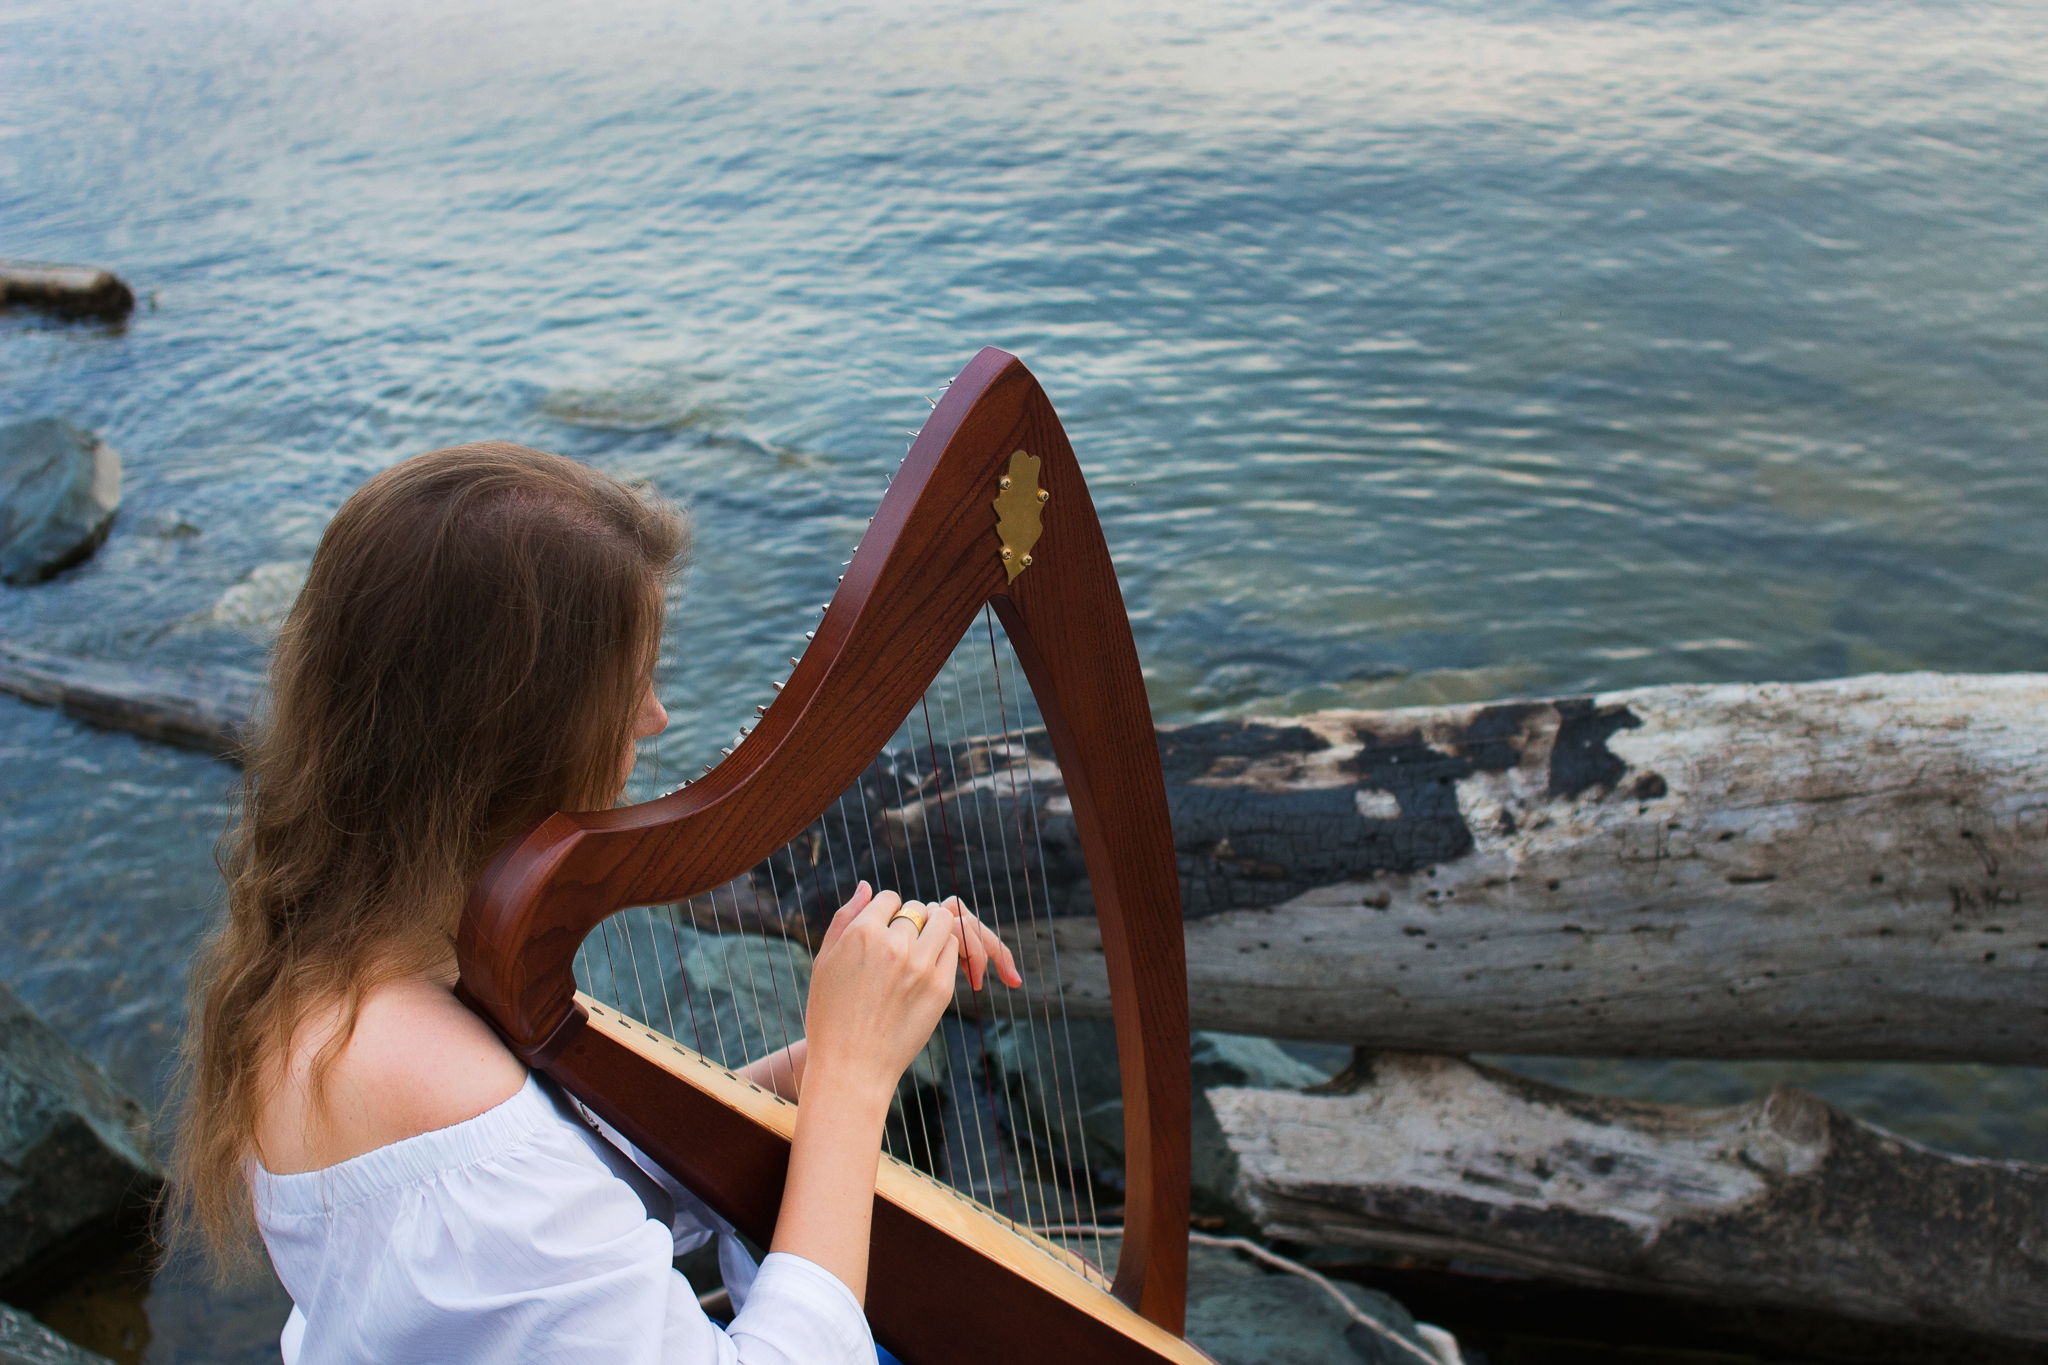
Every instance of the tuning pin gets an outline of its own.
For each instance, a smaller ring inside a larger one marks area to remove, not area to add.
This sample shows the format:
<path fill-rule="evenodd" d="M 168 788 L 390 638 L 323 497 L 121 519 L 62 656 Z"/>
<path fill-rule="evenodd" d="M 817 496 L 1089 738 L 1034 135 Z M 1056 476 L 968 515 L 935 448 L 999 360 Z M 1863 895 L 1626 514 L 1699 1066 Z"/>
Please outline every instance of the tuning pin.
<path fill-rule="evenodd" d="M 842 574 L 838 576 L 837 581 L 843 582 L 846 575 Z"/>
<path fill-rule="evenodd" d="M 799 663 L 799 659 L 792 655 L 789 659 L 789 662 L 793 667 Z"/>
<path fill-rule="evenodd" d="M 805 640 L 814 640 L 816 631 L 807 631 L 804 635 Z"/>
<path fill-rule="evenodd" d="M 782 690 L 786 685 L 784 681 L 775 681 L 770 684 L 778 692 Z"/>
<path fill-rule="evenodd" d="M 927 395 L 925 398 L 929 406 L 934 409 L 938 406 L 938 400 Z"/>
<path fill-rule="evenodd" d="M 722 755 L 729 756 L 735 751 L 730 747 L 723 747 L 720 751 Z"/>
<path fill-rule="evenodd" d="M 756 704 L 755 709 L 757 715 L 764 715 L 768 708 L 766 704 Z"/>

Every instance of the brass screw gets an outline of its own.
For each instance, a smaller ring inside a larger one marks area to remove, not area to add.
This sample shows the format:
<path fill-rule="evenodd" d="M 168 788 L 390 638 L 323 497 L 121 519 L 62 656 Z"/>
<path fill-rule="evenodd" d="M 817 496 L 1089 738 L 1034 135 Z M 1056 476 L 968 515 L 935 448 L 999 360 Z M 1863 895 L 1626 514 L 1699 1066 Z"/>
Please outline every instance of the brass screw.
<path fill-rule="evenodd" d="M 1028 567 L 1033 563 L 1032 555 L 1026 554 L 1021 558 L 1021 566 Z"/>
<path fill-rule="evenodd" d="M 1004 560 L 1010 560 L 1013 556 L 1013 551 L 1011 547 L 1007 546 L 1001 547 L 1000 557 Z M 1028 556 L 1026 561 L 1028 564 Z"/>
<path fill-rule="evenodd" d="M 1047 502 L 1050 496 L 1049 491 L 1041 489 L 1037 494 L 1038 501 L 1042 503 Z"/>
<path fill-rule="evenodd" d="M 1012 485 L 1012 479 L 1008 476 L 1002 476 L 999 480 L 999 489 L 1008 490 Z"/>

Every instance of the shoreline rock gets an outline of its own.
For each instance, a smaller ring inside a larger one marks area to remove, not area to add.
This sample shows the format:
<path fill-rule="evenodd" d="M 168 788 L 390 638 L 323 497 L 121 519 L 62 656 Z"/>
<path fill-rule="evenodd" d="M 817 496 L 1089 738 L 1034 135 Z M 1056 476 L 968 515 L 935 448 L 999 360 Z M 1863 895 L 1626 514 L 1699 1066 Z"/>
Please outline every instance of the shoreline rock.
<path fill-rule="evenodd" d="M 105 1357 L 76 1345 L 20 1310 L 0 1303 L 0 1365 L 112 1365 Z"/>
<path fill-rule="evenodd" d="M 35 1298 L 84 1268 L 105 1259 L 141 1227 L 163 1178 L 147 1148 L 147 1119 L 144 1108 L 4 988 L 0 986 L 0 1294 L 11 1299 Z"/>
<path fill-rule="evenodd" d="M 106 537 L 119 506 L 122 470 L 120 454 L 97 436 L 59 417 L 42 417 L 0 427 L 0 580 L 19 587 L 42 582 L 90 557 Z"/>

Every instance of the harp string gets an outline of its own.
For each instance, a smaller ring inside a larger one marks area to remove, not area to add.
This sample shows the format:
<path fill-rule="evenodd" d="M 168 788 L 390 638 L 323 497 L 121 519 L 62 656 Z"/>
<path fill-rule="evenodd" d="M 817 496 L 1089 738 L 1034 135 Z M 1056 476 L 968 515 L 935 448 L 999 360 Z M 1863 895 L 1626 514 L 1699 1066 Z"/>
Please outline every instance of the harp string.
<path fill-rule="evenodd" d="M 1008 1162 L 1004 1160 L 995 1108 L 995 1084 L 988 1052 L 986 1028 L 979 991 L 970 991 L 968 997 L 972 1004 L 974 1033 L 983 1083 L 982 1094 L 988 1111 L 989 1133 L 995 1136 L 995 1162 L 1003 1193 L 1005 1208 L 1014 1224 L 1016 1220 L 1016 1197 L 1011 1186 Z M 946 894 L 957 894 L 960 883 L 956 868 L 954 840 L 946 803 L 947 787 L 940 767 L 930 714 L 929 689 L 920 703 L 928 751 L 932 765 L 931 790 L 938 809 L 948 877 L 941 885 L 949 888 Z M 973 894 L 971 884 L 961 903 L 971 905 Z M 986 1172 L 987 1155 L 984 1147 L 984 1176 Z M 929 819 L 925 823 L 929 841 Z M 953 786 L 957 791 L 957 772 Z M 964 1037 L 961 1050 L 966 1050 Z"/>
<path fill-rule="evenodd" d="M 1012 1011 L 1012 1034 L 1018 1048 L 1021 1093 L 1014 1096 L 1027 1118 L 1027 1141 L 1036 1160 L 1042 1152 L 1051 1159 L 1053 1175 L 1051 1194 L 1065 1202 L 1061 1210 L 1041 1213 L 1039 1226 L 1067 1220 L 1067 1209 L 1077 1216 L 1082 1207 L 1076 1187 L 1073 1153 L 1064 1110 L 1053 1103 L 1055 1087 L 1047 1083 L 1044 1051 L 1037 1044 L 1028 994 L 1022 1002 L 1005 997 Z M 989 725 L 986 688 L 980 668 L 974 672 L 978 727 L 989 755 L 987 781 L 981 790 L 995 817 L 995 846 L 1000 852 L 1009 917 L 1006 938 L 1028 962 L 1034 978 L 1045 965 L 1032 950 L 1037 942 L 1035 923 L 1028 934 L 1019 907 L 1016 874 L 1002 822 L 993 747 L 1000 733 L 1003 770 L 1016 801 L 1014 754 L 1005 713 L 1000 728 Z M 984 817 L 980 829 L 986 847 L 989 820 Z M 995 859 L 984 855 L 993 877 Z M 1015 1022 L 1021 1008 L 1024 1027 Z M 1037 1107 L 1034 1125 L 1032 1107 L 1034 1094 Z M 988 623 L 992 643 L 992 621 Z"/>
<path fill-rule="evenodd" d="M 960 1133 L 956 1141 L 962 1165 L 969 1171 L 969 1189 L 985 1203 L 996 1206 L 996 1182 L 989 1153 L 989 1137 L 972 1086 L 973 1063 L 964 1029 L 948 1020 L 940 1024 L 948 1043 L 949 1093 L 959 1095 L 964 1085 L 968 1105 L 954 1105 L 950 1116 Z M 930 811 L 933 800 L 938 798 L 943 819 L 943 807 L 935 756 L 929 780 L 922 775 L 923 763 L 919 756 L 915 725 L 921 715 L 929 728 L 929 714 L 921 697 L 920 705 L 905 722 L 904 736 L 909 743 L 899 751 L 893 767 L 898 779 L 899 811 L 907 829 L 911 804 L 902 789 L 903 755 L 918 765 L 909 791 L 919 793 L 915 813 L 924 848 L 924 865 L 920 870 L 914 849 L 909 860 L 913 868 L 913 899 L 933 901 L 943 898 L 946 883 L 940 871 L 937 846 L 932 836 Z M 999 1209 L 1015 1225 L 1014 1207 Z M 952 1056 L 957 1047 L 960 1067 L 954 1071 Z"/>
<path fill-rule="evenodd" d="M 717 1047 L 715 1057 L 722 1062 L 731 1055 L 725 1044 L 722 1014 L 715 1000 L 708 1000 L 707 1003 Z M 703 932 L 698 917 L 697 902 L 693 899 L 688 906 L 695 938 L 699 941 L 692 946 L 701 947 Z M 677 965 L 679 986 L 687 992 L 690 987 L 686 973 L 687 969 L 684 959 L 679 958 Z M 694 1046 L 700 1051 L 704 1051 L 701 1037 Z"/>
<path fill-rule="evenodd" d="M 1050 1107 L 1051 1088 L 1045 1084 L 1043 1061 L 1033 1030 L 1029 1000 L 1006 990 L 1000 997 L 1017 1061 L 1017 1076 L 1004 1093 L 1013 1114 L 1021 1115 L 1023 1133 L 1014 1133 L 1021 1158 L 1028 1155 L 1041 1205 L 1030 1221 L 1035 1227 L 1066 1221 L 1065 1207 L 1077 1209 L 1070 1153 L 1062 1149 Z M 990 887 L 989 905 L 999 931 L 1019 956 L 1020 968 L 1032 974 L 1032 989 L 1037 989 L 1040 968 L 1018 907 L 1015 870 L 1003 832 L 998 792 L 997 753 L 1007 770 L 1011 743 L 1005 734 L 997 751 L 997 730 L 989 724 L 986 687 L 979 667 L 973 672 L 976 696 L 975 732 L 981 737 L 980 755 L 987 772 L 977 775 L 974 791 L 978 833 Z M 997 858 L 989 853 L 989 824 L 996 827 L 995 849 L 1000 852 L 1003 881 L 999 894 L 996 886 Z M 958 671 L 953 678 L 964 714 L 965 698 Z"/>
<path fill-rule="evenodd" d="M 911 1132 L 909 1116 L 902 1121 L 902 1138 L 892 1153 L 938 1178 L 945 1174 L 938 1157 L 944 1149 L 942 1126 L 939 1149 L 935 1151 L 924 1097 L 919 1093 L 915 1073 L 920 1069 L 936 1073 L 937 1069 L 930 1060 L 933 1054 L 933 1040 L 928 1040 L 913 1066 L 913 1078 L 899 1090 L 902 1105 L 916 1120 L 916 1132 Z M 881 884 L 881 860 L 875 841 L 875 820 L 868 803 L 868 770 L 864 770 L 852 788 L 860 802 L 862 836 L 867 846 L 869 874 L 873 887 Z M 883 844 L 889 848 L 891 868 L 895 880 L 900 881 L 894 845 L 885 838 Z M 843 830 L 849 817 L 845 793 L 838 801 Z M 847 829 L 848 857 L 858 863 L 857 847 Z M 923 1147 L 924 1162 L 918 1164 L 911 1146 L 914 1137 Z"/>
<path fill-rule="evenodd" d="M 686 1029 L 690 1047 L 734 1069 L 786 1048 L 802 1037 L 807 1017 L 808 955 L 858 880 L 926 902 L 957 894 L 1015 953 L 1027 987 L 1018 993 L 984 983 L 992 998 L 967 990 L 905 1074 L 884 1140 L 889 1154 L 950 1184 L 1012 1227 L 1101 1226 L 1060 966 L 1042 803 L 1053 764 L 1015 656 L 986 608 L 979 630 L 971 628 L 897 731 L 857 780 L 794 839 L 748 873 L 676 904 L 610 916 L 577 952 L 577 976 L 593 993 L 680 1038 Z M 1106 1264 L 1098 1235 L 1083 1257 Z M 999 1064 L 991 1035 L 1008 1040 Z"/>
<path fill-rule="evenodd" d="M 884 842 L 890 849 L 894 888 L 906 899 L 925 899 L 915 850 L 910 841 L 907 822 L 908 797 L 903 784 L 900 742 L 907 732 L 907 726 L 899 730 L 881 761 L 882 770 L 886 772 L 895 796 L 884 815 L 894 812 L 893 828 L 884 832 Z M 955 1140 L 946 1107 L 939 1111 L 938 1157 L 943 1160 L 936 1174 L 958 1186 L 959 1172 L 967 1167 L 965 1144 Z M 951 1042 L 943 1022 L 920 1055 L 929 1058 L 935 1046 L 942 1064 L 933 1068 L 942 1078 L 941 1094 L 946 1094 L 957 1075 L 951 1056 Z M 903 858 L 897 858 L 897 843 L 901 841 Z"/>
<path fill-rule="evenodd" d="M 959 762 L 965 754 L 972 774 L 972 751 L 967 748 L 971 731 L 960 685 L 961 669 L 953 669 L 951 678 L 955 717 L 961 740 L 946 747 L 946 760 L 950 773 L 949 791 L 953 802 L 953 819 L 959 825 L 967 887 L 966 903 L 994 932 L 1004 935 L 1003 906 L 993 883 L 993 861 L 987 857 L 985 827 L 980 810 L 978 781 L 962 782 Z M 1034 1126 L 1028 1104 L 1020 1110 L 994 1079 L 986 1051 L 986 1033 L 976 995 L 977 1024 L 984 1042 L 982 1062 L 985 1089 L 992 1107 L 999 1094 L 1003 1097 L 1005 1122 L 990 1116 L 999 1141 L 1006 1129 L 1012 1143 L 1011 1162 L 1017 1169 L 1017 1199 L 1023 1206 L 1025 1223 L 1034 1226 L 1046 1220 L 1046 1186 L 1034 1149 Z M 1013 1042 L 1016 1036 L 1012 995 L 1007 989 L 998 992 L 991 987 L 988 1013 L 1000 1024 L 1007 1022 Z M 984 896 L 975 881 L 974 845 L 968 842 L 970 814 L 982 848 L 981 869 L 988 880 L 988 894 Z M 1024 1132 L 1017 1132 L 1017 1114 L 1023 1115 Z M 1027 1152 L 1032 1158 L 1030 1171 L 1024 1169 Z M 1039 1207 L 1031 1206 L 1036 1193 Z"/>
<path fill-rule="evenodd" d="M 1025 712 L 1031 694 L 1025 687 L 1006 688 L 1003 662 L 997 644 L 993 610 L 984 606 L 983 619 L 997 696 L 1000 725 L 1012 760 L 1007 767 L 1011 785 L 1019 851 L 1033 942 L 1044 944 L 1050 958 L 1052 990 L 1038 993 L 1046 1023 L 1044 1039 L 1053 1080 L 1053 1103 L 1064 1125 L 1071 1107 L 1077 1130 L 1085 1120 L 1080 1113 L 1063 976 L 1060 969 L 1056 927 L 1050 923 L 1052 906 L 1035 795 L 1028 800 L 1017 792 L 1016 768 L 1023 765 L 1027 783 L 1033 782 Z M 1040 926 L 1032 879 L 1032 861 L 1024 845 L 1023 807 L 1030 806 L 1039 877 L 1043 885 L 1047 924 Z M 1094 1194 L 1095 1182 L 1083 1130 L 1079 1154 L 1083 1188 L 1087 1192 L 1090 1226 L 1099 1227 Z M 1008 696 L 1016 695 L 1019 725 L 1015 740 L 1010 737 Z M 1095 1237 L 1095 1265 L 1106 1265 L 1100 1234 Z M 1061 1077 L 1059 1042 L 1065 1042 L 1066 1074 Z M 1053 1024 L 1051 999 L 1059 1000 L 1059 1025 Z M 1073 1093 L 1078 1103 L 1069 1107 L 1064 1096 Z M 1067 1145 L 1070 1161 L 1073 1151 L 1071 1140 Z M 1017 665 L 1011 649 L 1011 664 Z"/>

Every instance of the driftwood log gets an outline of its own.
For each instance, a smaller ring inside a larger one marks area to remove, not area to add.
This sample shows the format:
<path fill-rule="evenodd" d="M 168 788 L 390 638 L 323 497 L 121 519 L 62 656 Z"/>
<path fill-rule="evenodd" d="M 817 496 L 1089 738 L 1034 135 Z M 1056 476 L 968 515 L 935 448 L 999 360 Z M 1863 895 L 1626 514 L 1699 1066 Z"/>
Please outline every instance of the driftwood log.
<path fill-rule="evenodd" d="M 1168 726 L 1159 732 L 1180 854 L 1194 1021 L 1198 1027 L 1421 1051 L 2048 1063 L 2048 840 L 2048 675 L 1902 674 L 1797 684 L 1656 687 L 1590 697 Z M 857 875 L 920 889 L 918 851 L 949 831 L 967 847 L 1000 846 L 1022 813 L 1044 843 L 1038 926 L 1005 924 L 1035 961 L 1056 935 L 1069 1012 L 1097 1016 L 1107 1009 L 1092 908 L 1063 789 L 1040 732 L 878 757 L 854 796 L 816 824 L 797 851 L 704 900 L 716 924 L 814 939 L 841 886 Z M 90 720 L 223 753 L 244 727 L 254 687 L 0 649 L 0 686 Z M 1015 887 L 975 883 L 976 900 L 1002 903 Z"/>
<path fill-rule="evenodd" d="M 1274 1240 L 1325 1247 L 1362 1247 L 1490 1263 L 1566 1282 L 1743 1303 L 1814 1308 L 1872 1322 L 1932 1327 L 2048 1343 L 2048 1167 L 1940 1154 L 1847 1116 L 1805 1092 L 1785 1087 L 1750 1105 L 1708 1110 L 1594 1098 L 1448 1057 L 1363 1052 L 1329 1094 L 1218 1088 L 1207 1092 L 1239 1167 L 1239 1189 L 1262 1232 Z"/>
<path fill-rule="evenodd" d="M 1184 881 L 1193 1014 L 1199 1026 L 1418 1051 L 2048 1062 L 2048 690 L 2048 676 L 1903 674 L 1795 684 L 1656 687 L 1583 698 L 1190 726 L 1163 734 Z M 1094 962 L 1091 922 L 1059 924 L 1066 963 Z M 1097 1007 L 1100 978 L 1074 984 L 1073 1008 Z"/>
<path fill-rule="evenodd" d="M 76 719 L 99 727 L 131 732 L 158 741 L 230 758 L 239 752 L 258 695 L 256 679 L 215 673 L 202 675 L 128 666 L 0 644 L 0 690 L 40 705 L 58 708 Z"/>
<path fill-rule="evenodd" d="M 0 261 L 0 305 L 33 307 L 62 317 L 88 317 L 111 321 L 128 317 L 136 303 L 131 288 L 112 272 L 97 268 L 22 261 Z"/>

